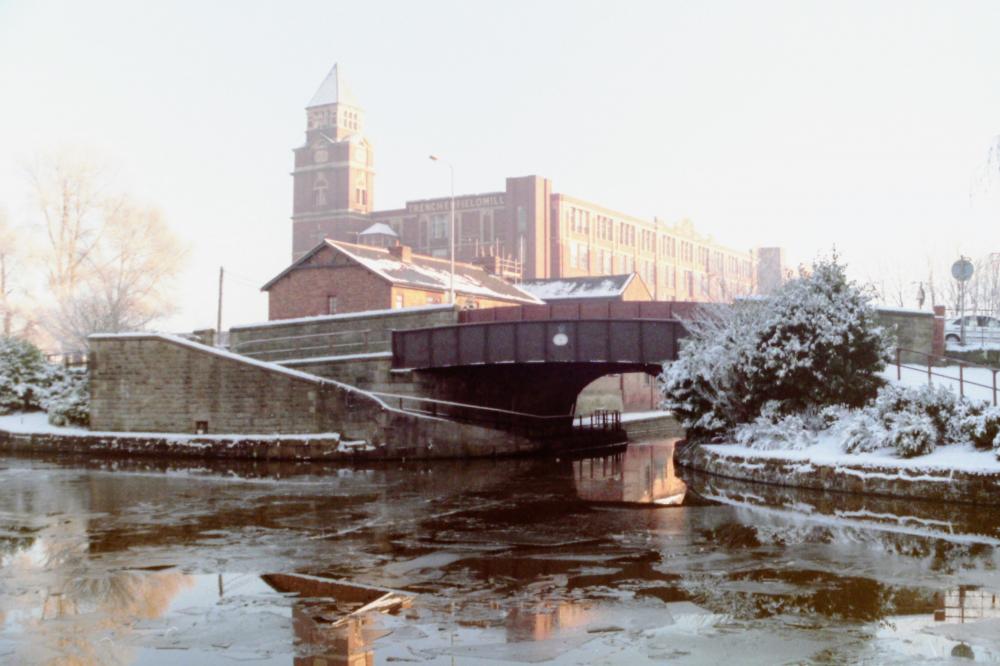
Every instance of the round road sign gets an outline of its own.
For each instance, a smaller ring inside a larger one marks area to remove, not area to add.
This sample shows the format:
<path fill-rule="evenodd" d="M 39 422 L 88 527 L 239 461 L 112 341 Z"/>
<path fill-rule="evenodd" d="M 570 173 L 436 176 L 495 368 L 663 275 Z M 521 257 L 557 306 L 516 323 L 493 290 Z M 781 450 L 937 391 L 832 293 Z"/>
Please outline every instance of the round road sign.
<path fill-rule="evenodd" d="M 960 282 L 968 281 L 972 277 L 974 270 L 974 266 L 970 261 L 964 258 L 962 258 L 952 264 L 951 270 L 953 277 Z"/>

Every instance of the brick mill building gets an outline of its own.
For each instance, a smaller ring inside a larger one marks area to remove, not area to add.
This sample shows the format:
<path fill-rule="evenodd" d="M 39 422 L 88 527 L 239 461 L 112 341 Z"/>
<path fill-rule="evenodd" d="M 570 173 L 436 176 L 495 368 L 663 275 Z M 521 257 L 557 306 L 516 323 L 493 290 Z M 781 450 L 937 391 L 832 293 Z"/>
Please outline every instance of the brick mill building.
<path fill-rule="evenodd" d="M 269 319 L 273 320 L 448 303 L 451 280 L 449 260 L 414 254 L 409 247 L 398 244 L 386 247 L 353 244 L 342 241 L 323 240 L 262 287 L 268 293 Z M 454 280 L 457 306 L 464 308 L 481 308 L 541 304 L 540 300 L 480 266 L 456 261 Z"/>
<path fill-rule="evenodd" d="M 466 262 L 485 255 L 499 258 L 524 280 L 638 273 L 656 300 L 726 300 L 753 292 L 757 279 L 753 252 L 730 249 L 697 232 L 688 220 L 672 225 L 658 219 L 641 219 L 574 196 L 555 192 L 550 178 L 533 175 L 506 178 L 503 189 L 456 197 L 456 257 Z M 377 211 L 374 206 L 375 176 L 372 144 L 364 136 L 364 111 L 345 83 L 340 67 L 335 64 L 307 106 L 306 142 L 294 151 L 293 260 L 297 260 L 326 238 L 351 242 L 365 241 L 359 235 L 374 224 L 384 225 L 417 254 L 447 258 L 451 199 L 447 197 L 408 201 L 403 208 Z"/>

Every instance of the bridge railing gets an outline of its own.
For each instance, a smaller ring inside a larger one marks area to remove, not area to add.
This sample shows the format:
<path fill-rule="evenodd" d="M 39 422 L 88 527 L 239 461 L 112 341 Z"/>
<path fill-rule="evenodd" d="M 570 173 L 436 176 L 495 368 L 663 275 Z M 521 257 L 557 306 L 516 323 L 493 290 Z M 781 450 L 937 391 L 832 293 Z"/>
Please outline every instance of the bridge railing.
<path fill-rule="evenodd" d="M 687 333 L 679 321 L 654 319 L 557 319 L 475 323 L 419 329 L 395 330 L 392 335 L 393 368 L 417 369 L 511 363 L 600 363 L 636 365 L 655 365 L 676 358 L 678 340 Z"/>
<path fill-rule="evenodd" d="M 459 323 L 481 323 L 513 321 L 603 319 L 689 319 L 702 304 L 697 302 L 681 301 L 629 301 L 615 302 L 608 301 L 593 303 L 580 302 L 574 303 L 552 303 L 541 305 L 530 305 L 464 310 L 459 313 Z"/>
<path fill-rule="evenodd" d="M 533 438 L 543 438 L 564 435 L 573 430 L 573 414 L 557 415 L 540 415 L 416 396 L 378 392 L 371 392 L 387 404 L 406 412 L 441 418 L 511 432 Z"/>

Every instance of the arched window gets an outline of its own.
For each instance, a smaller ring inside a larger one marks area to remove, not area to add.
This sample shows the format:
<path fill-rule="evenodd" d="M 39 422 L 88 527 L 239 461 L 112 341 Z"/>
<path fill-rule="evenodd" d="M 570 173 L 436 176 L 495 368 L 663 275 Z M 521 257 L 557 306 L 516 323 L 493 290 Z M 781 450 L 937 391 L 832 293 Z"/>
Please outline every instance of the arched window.
<path fill-rule="evenodd" d="M 361 205 L 367 205 L 366 179 L 364 174 L 359 174 L 356 180 L 355 197 L 356 204 Z"/>
<path fill-rule="evenodd" d="M 327 195 L 328 183 L 324 175 L 321 173 L 315 177 L 313 188 L 314 189 L 315 207 L 327 206 Z"/>

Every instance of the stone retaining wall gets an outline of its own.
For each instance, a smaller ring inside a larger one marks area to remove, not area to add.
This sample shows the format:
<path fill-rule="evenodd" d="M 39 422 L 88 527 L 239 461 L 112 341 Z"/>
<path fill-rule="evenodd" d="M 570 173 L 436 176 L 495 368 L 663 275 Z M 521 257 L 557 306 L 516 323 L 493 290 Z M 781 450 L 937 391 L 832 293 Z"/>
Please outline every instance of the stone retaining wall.
<path fill-rule="evenodd" d="M 904 309 L 878 308 L 877 313 L 879 324 L 894 334 L 896 338 L 896 346 L 902 349 L 911 350 L 919 353 L 902 352 L 901 359 L 903 363 L 927 363 L 927 355 L 940 354 L 941 350 L 935 345 L 935 316 L 932 312 Z"/>
<path fill-rule="evenodd" d="M 68 435 L 44 433 L 24 434 L 0 431 L 0 453 L 52 453 L 65 455 L 151 457 L 185 459 L 205 459 L 312 462 L 348 462 L 368 460 L 467 458 L 536 454 L 539 444 L 522 438 L 464 424 L 428 420 L 416 427 L 407 414 L 402 416 L 386 430 L 394 437 L 373 445 L 362 442 L 341 442 L 332 437 L 280 437 L 228 436 L 179 438 L 170 435 L 97 433 L 90 435 Z"/>
<path fill-rule="evenodd" d="M 339 433 L 344 440 L 361 440 L 374 447 L 367 457 L 384 458 L 421 457 L 434 458 L 496 456 L 540 451 L 544 444 L 492 429 L 402 412 L 361 390 L 342 383 L 228 353 L 190 341 L 158 334 L 130 334 L 91 337 L 91 429 L 100 432 L 81 441 L 61 435 L 51 447 L 87 452 L 88 446 L 107 453 L 125 448 L 132 452 L 147 450 L 156 455 L 197 455 L 228 457 L 233 449 L 244 451 L 238 457 L 277 459 L 302 459 L 302 446 L 313 446 L 314 456 L 326 457 L 324 446 L 298 437 L 288 438 L 293 444 L 269 435 Z M 198 425 L 207 425 L 207 433 L 225 433 L 226 441 L 241 441 L 240 446 L 219 444 L 216 437 L 195 440 L 206 453 L 193 453 L 172 442 L 172 435 L 152 434 L 145 438 L 140 433 L 195 433 Z M 43 435 L 34 435 L 36 442 L 49 446 Z"/>
<path fill-rule="evenodd" d="M 833 466 L 768 458 L 721 455 L 698 445 L 685 445 L 677 448 L 676 459 L 680 466 L 723 477 L 781 486 L 806 488 L 856 494 L 863 494 L 953 502 L 1000 505 L 1000 474 L 978 474 L 960 471 L 940 470 L 932 471 L 881 467 L 873 465 L 849 465 Z"/>

